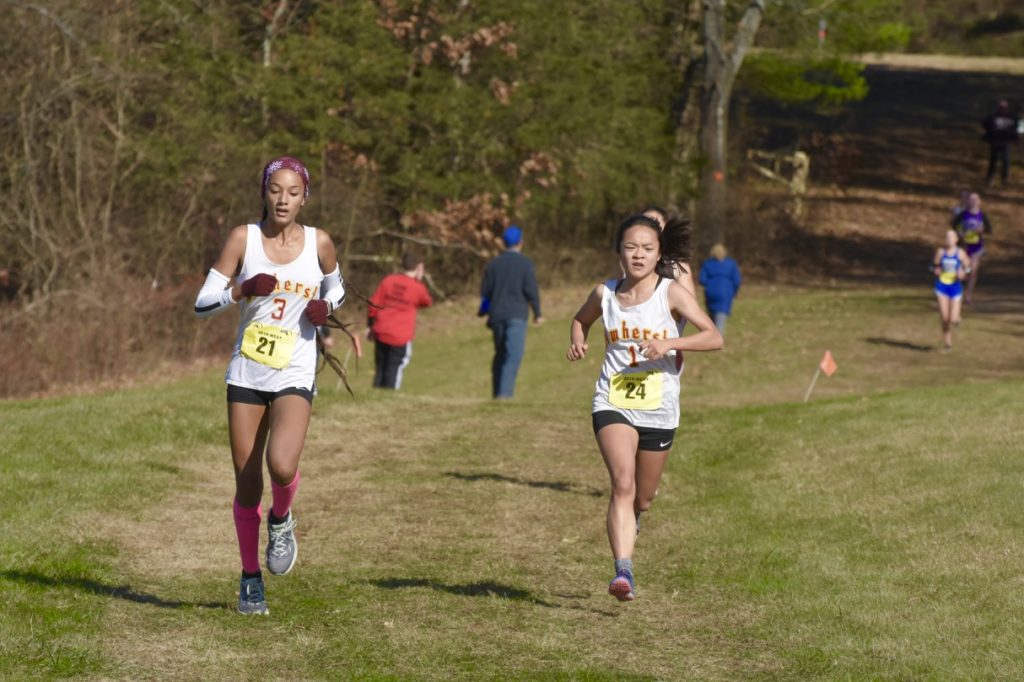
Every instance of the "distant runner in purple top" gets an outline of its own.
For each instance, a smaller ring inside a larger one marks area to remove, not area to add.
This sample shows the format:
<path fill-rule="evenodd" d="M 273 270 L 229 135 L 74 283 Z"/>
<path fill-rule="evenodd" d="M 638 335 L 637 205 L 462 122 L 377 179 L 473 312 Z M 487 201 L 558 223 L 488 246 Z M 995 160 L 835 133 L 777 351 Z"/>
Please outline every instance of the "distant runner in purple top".
<path fill-rule="evenodd" d="M 983 234 L 992 234 L 992 225 L 982 210 L 980 196 L 976 193 L 971 193 L 968 198 L 967 208 L 954 217 L 951 227 L 956 231 L 970 261 L 970 272 L 964 296 L 964 304 L 971 304 L 977 279 L 981 256 L 984 251 L 984 243 Z"/>

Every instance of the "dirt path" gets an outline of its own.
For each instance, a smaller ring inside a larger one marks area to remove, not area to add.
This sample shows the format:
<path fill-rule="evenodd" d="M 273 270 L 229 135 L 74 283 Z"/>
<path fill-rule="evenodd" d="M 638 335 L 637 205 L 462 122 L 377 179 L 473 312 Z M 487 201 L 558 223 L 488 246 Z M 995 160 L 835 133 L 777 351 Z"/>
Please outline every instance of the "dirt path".
<path fill-rule="evenodd" d="M 898 54 L 886 53 L 862 55 L 858 61 L 869 66 L 894 68 L 905 70 L 936 70 L 948 72 L 991 73 L 1010 75 L 1024 75 L 1024 59 L 1017 58 L 952 55 L 912 54 Z"/>

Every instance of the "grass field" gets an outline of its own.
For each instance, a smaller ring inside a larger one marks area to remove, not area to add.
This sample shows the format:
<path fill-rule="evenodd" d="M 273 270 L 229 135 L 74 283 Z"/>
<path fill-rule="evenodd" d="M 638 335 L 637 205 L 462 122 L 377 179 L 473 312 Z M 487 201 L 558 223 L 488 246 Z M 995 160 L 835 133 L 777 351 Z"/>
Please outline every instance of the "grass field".
<path fill-rule="evenodd" d="M 445 304 L 425 315 L 403 392 L 382 394 L 368 389 L 370 363 L 363 361 L 353 400 L 323 373 L 296 503 L 301 555 L 292 575 L 268 578 L 269 618 L 235 615 L 238 561 L 230 510 L 232 492 L 221 369 L 95 395 L 0 403 L 0 676 L 4 679 L 79 677 L 99 679 L 1018 679 L 1024 676 L 1024 590 L 1020 395 L 1024 386 L 1024 300 L 988 292 L 968 313 L 953 354 L 938 353 L 938 324 L 926 286 L 920 289 L 749 289 L 738 302 L 723 352 L 687 357 L 681 429 L 653 511 L 645 518 L 636 553 L 639 600 L 619 605 L 604 591 L 613 571 L 604 528 L 607 479 L 590 432 L 589 403 L 601 356 L 598 335 L 590 359 L 572 366 L 563 359 L 569 317 L 584 290 L 550 293 L 547 325 L 531 329 L 516 401 L 496 404 L 489 400 L 489 337 L 465 303 Z M 799 402 L 825 349 L 840 363 L 837 375 L 820 381 L 810 403 Z"/>

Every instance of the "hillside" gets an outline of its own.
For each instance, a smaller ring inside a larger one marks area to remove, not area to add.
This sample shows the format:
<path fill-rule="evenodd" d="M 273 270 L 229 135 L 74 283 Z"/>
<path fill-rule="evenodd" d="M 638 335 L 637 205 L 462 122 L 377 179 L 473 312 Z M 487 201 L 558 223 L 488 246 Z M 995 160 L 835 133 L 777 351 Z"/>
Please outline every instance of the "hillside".
<path fill-rule="evenodd" d="M 1009 185 L 983 186 L 988 153 L 986 144 L 980 138 L 980 122 L 1000 97 L 1013 101 L 1024 92 L 1024 60 L 976 60 L 903 56 L 871 59 L 864 72 L 871 88 L 868 97 L 839 114 L 826 115 L 799 107 L 785 107 L 765 101 L 750 101 L 747 115 L 753 123 L 743 134 L 746 145 L 771 149 L 801 148 L 812 154 L 807 217 L 798 224 L 778 228 L 783 243 L 774 251 L 782 261 L 776 268 L 784 278 L 797 279 L 808 272 L 842 280 L 918 283 L 926 287 L 930 276 L 925 268 L 951 218 L 951 210 L 962 190 L 978 190 L 995 228 L 983 260 L 982 284 L 1007 289 L 1019 288 L 1024 260 L 1024 170 L 1020 145 L 1013 150 Z"/>

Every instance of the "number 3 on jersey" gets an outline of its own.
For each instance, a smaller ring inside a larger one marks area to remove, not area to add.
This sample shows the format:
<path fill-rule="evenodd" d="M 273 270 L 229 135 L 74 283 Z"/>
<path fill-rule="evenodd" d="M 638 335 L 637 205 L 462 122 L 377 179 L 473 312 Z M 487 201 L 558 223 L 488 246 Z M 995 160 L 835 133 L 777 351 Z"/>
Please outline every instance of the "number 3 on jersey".
<path fill-rule="evenodd" d="M 617 373 L 612 376 L 610 382 L 609 401 L 612 405 L 623 409 L 644 410 L 653 410 L 661 407 L 662 399 L 662 381 L 663 377 L 661 372 L 652 370 L 647 372 Z"/>
<path fill-rule="evenodd" d="M 283 319 L 284 311 L 285 307 L 287 303 L 287 300 L 283 298 L 274 298 L 272 302 L 276 307 L 275 311 L 270 315 L 271 319 L 278 320 Z"/>

